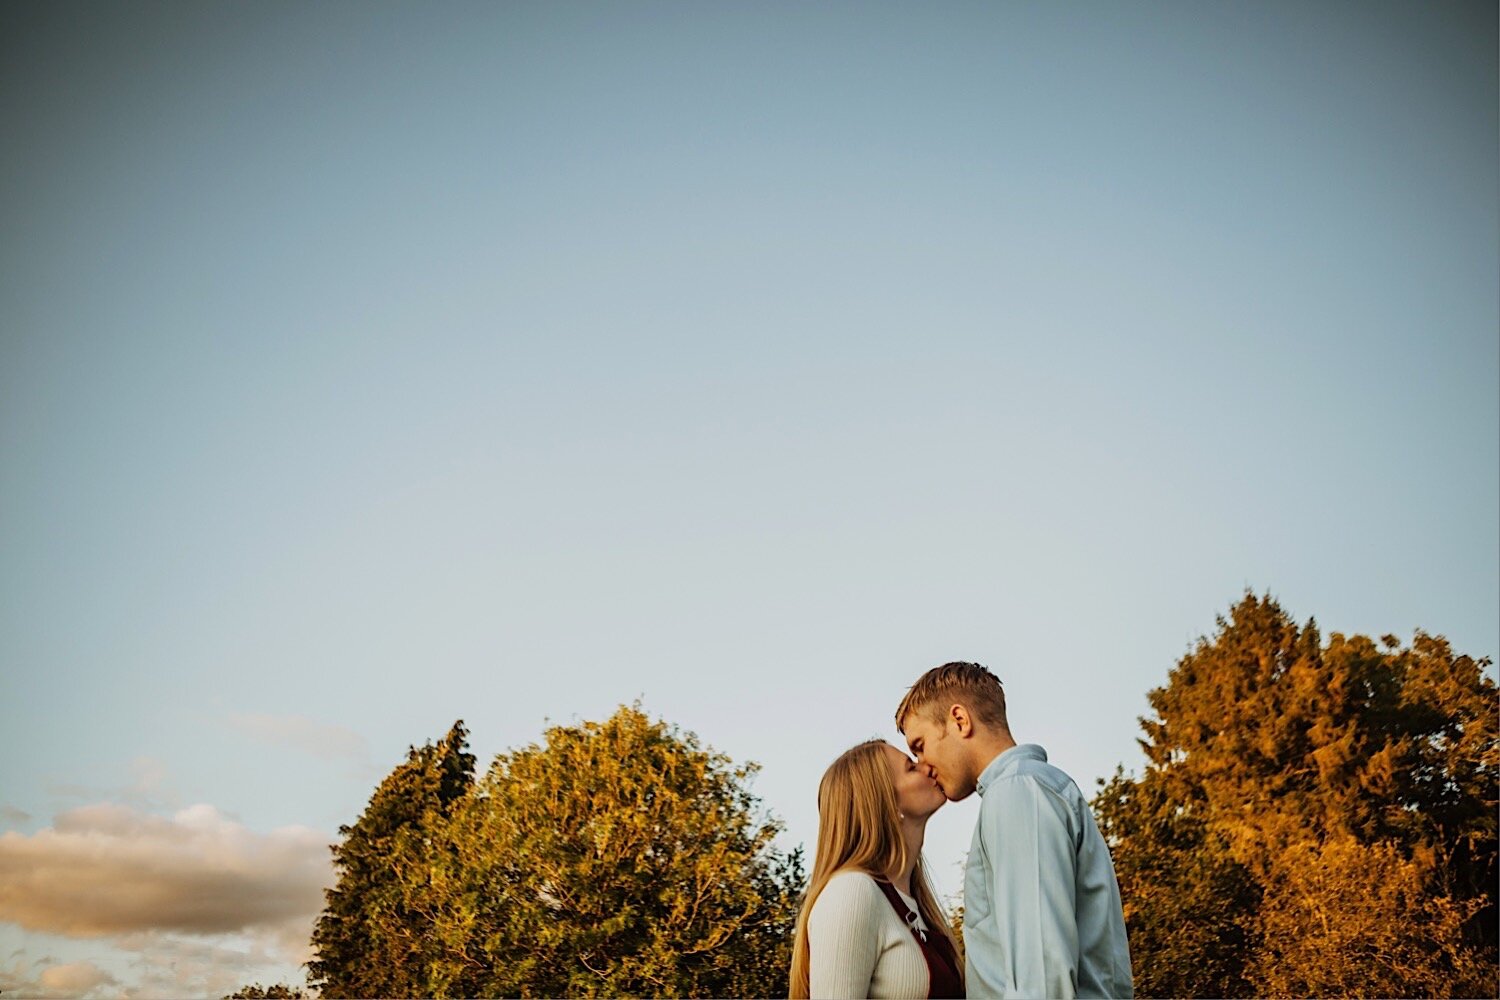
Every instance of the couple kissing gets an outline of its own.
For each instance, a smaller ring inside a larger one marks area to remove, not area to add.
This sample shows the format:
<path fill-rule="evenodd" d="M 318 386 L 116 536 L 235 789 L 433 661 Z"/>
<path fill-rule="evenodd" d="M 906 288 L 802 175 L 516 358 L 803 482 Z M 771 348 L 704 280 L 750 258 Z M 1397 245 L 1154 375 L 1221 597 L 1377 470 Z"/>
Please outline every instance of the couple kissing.
<path fill-rule="evenodd" d="M 789 998 L 1133 997 L 1132 974 L 1119 890 L 1109 851 L 1081 791 L 1068 775 L 1049 763 L 1044 748 L 1012 738 L 1002 684 L 992 672 L 977 663 L 951 662 L 925 672 L 896 708 L 895 721 L 911 754 L 880 739 L 860 743 L 837 758 L 823 775 L 818 792 L 819 827 L 814 864 L 794 939 Z M 982 801 L 965 869 L 962 947 L 923 870 L 921 851 L 927 820 L 947 801 L 961 801 L 977 791 Z"/>

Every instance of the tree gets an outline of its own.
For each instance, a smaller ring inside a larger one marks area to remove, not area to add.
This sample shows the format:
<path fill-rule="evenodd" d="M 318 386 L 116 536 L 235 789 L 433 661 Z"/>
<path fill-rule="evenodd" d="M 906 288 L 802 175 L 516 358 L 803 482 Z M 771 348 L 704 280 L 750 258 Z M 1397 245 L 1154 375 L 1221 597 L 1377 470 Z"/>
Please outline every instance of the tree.
<path fill-rule="evenodd" d="M 307 996 L 303 990 L 279 983 L 266 987 L 258 983 L 251 985 L 243 986 L 234 993 L 226 996 L 223 1000 L 303 1000 Z"/>
<path fill-rule="evenodd" d="M 1271 882 L 1261 914 L 1265 943 L 1257 977 L 1263 994 L 1270 997 L 1353 996 L 1495 996 L 1495 968 L 1480 948 L 1465 947 L 1462 926 L 1477 902 L 1432 893 L 1423 864 L 1406 859 L 1392 840 L 1367 845 L 1345 835 L 1318 846 L 1304 844 L 1285 852 Z"/>
<path fill-rule="evenodd" d="M 1420 632 L 1406 649 L 1394 637 L 1332 636 L 1325 647 L 1314 621 L 1301 628 L 1270 598 L 1247 594 L 1210 639 L 1202 639 L 1149 697 L 1155 716 L 1141 720 L 1147 764 L 1139 779 L 1119 772 L 1094 801 L 1120 877 L 1140 995 L 1184 995 L 1493 994 L 1496 923 L 1496 781 L 1500 777 L 1495 684 L 1485 673 L 1489 661 L 1454 655 L 1445 640 Z M 1404 957 L 1370 973 L 1370 948 Z"/>
<path fill-rule="evenodd" d="M 1256 987 L 1247 977 L 1247 959 L 1255 953 L 1260 936 L 1255 920 L 1261 889 L 1248 870 L 1231 856 L 1225 838 L 1209 830 L 1197 812 L 1170 800 L 1154 774 L 1138 781 L 1127 777 L 1121 769 L 1094 801 L 1096 816 L 1110 843 L 1130 941 L 1136 995 L 1143 997 L 1248 997 L 1257 995 Z"/>
<path fill-rule="evenodd" d="M 439 826 L 473 786 L 475 757 L 467 752 L 467 732 L 459 720 L 439 743 L 409 748 L 407 758 L 378 787 L 356 824 L 339 828 L 342 842 L 332 847 L 338 879 L 334 888 L 325 891 L 326 907 L 315 925 L 312 941 L 317 957 L 308 963 L 309 981 L 325 997 L 419 996 L 424 989 L 429 937 L 425 919 L 407 904 L 405 897 L 406 872 L 430 865 L 430 830 Z"/>
<path fill-rule="evenodd" d="M 785 996 L 793 925 L 804 879 L 800 850 L 783 854 L 773 847 L 780 824 L 761 815 L 747 784 L 757 769 L 703 748 L 695 736 L 648 717 L 637 707 L 623 707 L 605 722 L 550 728 L 542 742 L 497 757 L 485 777 L 443 808 L 431 805 L 384 840 L 384 853 L 369 858 L 380 874 L 352 884 L 340 903 L 370 917 L 362 926 L 379 942 L 409 942 L 404 951 L 383 943 L 380 961 L 357 973 L 332 970 L 333 957 L 323 957 L 323 976 L 379 996 Z M 341 951 L 365 962 L 371 952 Z M 420 929 L 420 942 L 403 937 Z"/>

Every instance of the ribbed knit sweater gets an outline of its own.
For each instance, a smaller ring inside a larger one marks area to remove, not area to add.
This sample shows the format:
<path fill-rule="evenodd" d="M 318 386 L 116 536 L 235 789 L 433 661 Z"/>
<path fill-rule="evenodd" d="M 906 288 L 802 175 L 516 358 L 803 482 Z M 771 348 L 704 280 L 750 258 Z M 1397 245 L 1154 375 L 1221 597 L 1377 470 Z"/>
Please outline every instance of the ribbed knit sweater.
<path fill-rule="evenodd" d="M 875 1000 L 928 997 L 930 981 L 928 967 L 916 939 L 870 875 L 850 871 L 833 876 L 818 897 L 808 918 L 810 994 L 813 1000 L 837 1000 L 841 998 L 869 998 Z M 917 904 L 906 896 L 907 904 L 915 913 Z"/>

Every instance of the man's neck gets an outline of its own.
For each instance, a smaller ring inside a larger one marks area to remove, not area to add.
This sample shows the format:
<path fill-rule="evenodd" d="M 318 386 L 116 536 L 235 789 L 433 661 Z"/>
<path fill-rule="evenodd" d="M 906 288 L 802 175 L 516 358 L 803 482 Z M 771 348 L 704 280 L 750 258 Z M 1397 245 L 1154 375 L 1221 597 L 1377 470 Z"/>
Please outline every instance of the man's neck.
<path fill-rule="evenodd" d="M 976 780 L 993 761 L 1006 751 L 1018 745 L 1009 732 L 1005 731 L 984 737 L 982 742 L 975 748 L 975 759 L 977 766 L 975 773 Z"/>

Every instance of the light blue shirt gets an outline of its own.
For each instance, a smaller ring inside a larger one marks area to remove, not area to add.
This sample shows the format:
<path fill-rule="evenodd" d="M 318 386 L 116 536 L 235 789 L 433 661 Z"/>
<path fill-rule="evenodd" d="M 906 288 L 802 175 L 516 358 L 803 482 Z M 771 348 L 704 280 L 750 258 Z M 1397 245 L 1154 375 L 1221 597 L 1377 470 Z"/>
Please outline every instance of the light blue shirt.
<path fill-rule="evenodd" d="M 1133 981 L 1119 889 L 1110 854 L 1084 797 L 1071 777 L 1048 763 L 1044 748 L 1029 743 L 1006 750 L 986 767 L 977 782 L 982 804 L 966 867 L 963 922 L 968 997 L 1007 998 L 1133 997 Z"/>

